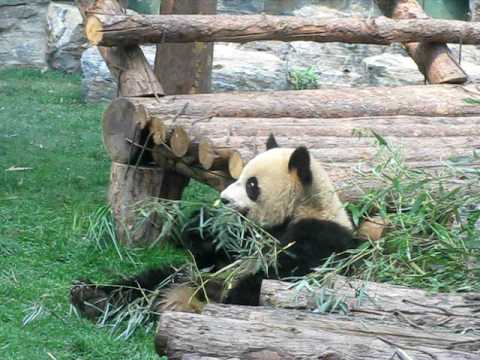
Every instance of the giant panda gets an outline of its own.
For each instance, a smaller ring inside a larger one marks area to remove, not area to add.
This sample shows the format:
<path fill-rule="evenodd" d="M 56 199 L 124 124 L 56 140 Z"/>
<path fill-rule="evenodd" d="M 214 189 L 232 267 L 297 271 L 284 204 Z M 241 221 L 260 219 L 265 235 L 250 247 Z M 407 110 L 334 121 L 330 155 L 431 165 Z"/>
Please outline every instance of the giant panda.
<path fill-rule="evenodd" d="M 312 157 L 307 148 L 301 146 L 294 149 L 280 148 L 272 134 L 267 141 L 267 150 L 253 158 L 245 167 L 238 180 L 226 188 L 220 195 L 221 201 L 244 215 L 248 219 L 260 225 L 283 245 L 289 245 L 288 250 L 278 256 L 277 272 L 268 272 L 269 276 L 283 277 L 306 275 L 333 254 L 340 254 L 358 245 L 353 233 L 352 224 L 343 206 L 328 175 L 319 162 Z M 174 271 L 169 267 L 148 270 L 138 276 L 116 282 L 109 286 L 93 285 L 88 281 L 77 282 L 71 289 L 71 301 L 81 313 L 90 318 L 98 317 L 109 303 L 116 306 L 123 305 L 154 289 Z M 209 283 L 207 290 L 207 300 L 242 305 L 258 305 L 261 281 L 267 275 L 262 272 L 246 275 L 237 280 L 228 291 L 221 284 Z M 216 270 L 226 265 L 231 261 L 225 252 L 214 247 L 214 239 L 190 228 L 184 232 L 184 245 L 193 255 L 198 267 Z M 181 283 L 172 286 L 164 292 L 159 302 L 160 311 L 167 310 L 193 312 L 200 312 L 205 301 L 205 295 L 195 293 L 195 289 L 186 283 Z"/>

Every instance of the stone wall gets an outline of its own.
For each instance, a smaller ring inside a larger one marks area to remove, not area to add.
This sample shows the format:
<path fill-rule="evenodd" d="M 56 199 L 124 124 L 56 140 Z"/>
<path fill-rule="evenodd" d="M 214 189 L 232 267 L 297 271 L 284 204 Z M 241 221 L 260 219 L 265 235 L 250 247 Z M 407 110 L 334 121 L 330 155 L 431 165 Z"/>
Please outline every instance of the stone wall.
<path fill-rule="evenodd" d="M 57 70 L 61 70 L 67 72 L 80 72 L 80 59 L 82 54 L 88 47 L 88 42 L 83 31 L 83 19 L 77 7 L 72 4 L 57 2 L 51 2 L 48 9 L 47 18 L 48 41 L 47 45 L 47 60 L 50 67 Z"/>
<path fill-rule="evenodd" d="M 321 87 L 338 86 L 350 87 L 356 86 L 422 84 L 423 78 L 415 64 L 405 53 L 399 44 L 391 47 L 356 44 L 298 42 L 286 43 L 271 41 L 242 44 L 215 44 L 212 80 L 214 91 L 281 90 L 295 88 L 299 78 L 308 76 L 309 86 Z M 95 48 L 89 48 L 82 30 L 82 20 L 79 12 L 72 1 L 24 0 L 0 0 L 0 67 L 11 66 L 32 66 L 42 68 L 49 67 L 68 72 L 82 72 L 86 99 L 90 101 L 106 101 L 116 95 L 116 87 L 101 57 Z M 218 13 L 247 14 L 260 13 L 265 10 L 271 13 L 313 17 L 355 16 L 366 17 L 379 16 L 380 12 L 373 0 L 219 0 Z M 479 51 L 473 46 L 464 46 L 462 65 L 472 80 L 480 79 Z M 473 18 L 480 18 L 480 0 L 472 1 Z M 148 60 L 153 63 L 155 49 L 147 46 L 145 50 Z M 452 45 L 453 52 L 458 54 L 458 46 Z"/>
<path fill-rule="evenodd" d="M 26 66 L 42 68 L 47 68 L 46 52 L 47 50 L 47 40 L 46 17 L 48 6 L 50 1 L 46 0 L 0 0 L 0 68 L 15 66 Z"/>

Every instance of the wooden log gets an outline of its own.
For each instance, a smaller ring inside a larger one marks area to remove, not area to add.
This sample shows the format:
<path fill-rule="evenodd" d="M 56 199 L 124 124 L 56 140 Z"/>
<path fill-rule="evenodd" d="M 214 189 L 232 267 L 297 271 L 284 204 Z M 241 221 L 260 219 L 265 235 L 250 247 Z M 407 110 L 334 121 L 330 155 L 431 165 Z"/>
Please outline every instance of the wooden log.
<path fill-rule="evenodd" d="M 219 171 L 207 171 L 203 169 L 196 167 L 187 165 L 181 162 L 176 162 L 174 170 L 178 173 L 184 176 L 192 178 L 196 180 L 204 183 L 210 186 L 219 191 L 222 191 L 229 185 L 233 182 L 232 178 L 226 173 Z"/>
<path fill-rule="evenodd" d="M 155 73 L 162 83 L 166 93 L 170 95 L 177 94 L 204 93 L 210 92 L 211 82 L 211 74 L 213 55 L 213 44 L 195 43 L 184 44 L 172 43 L 168 44 L 163 37 L 157 46 L 157 50 L 155 66 Z M 217 0 L 163 0 L 161 4 L 161 14 L 216 14 Z"/>
<path fill-rule="evenodd" d="M 468 79 L 467 75 L 456 60 L 454 59 L 453 55 L 445 43 L 450 41 L 441 41 L 435 42 L 431 39 L 416 38 L 411 42 L 404 42 L 405 48 L 426 78 L 430 84 L 444 84 L 448 83 L 455 84 L 460 84 L 465 83 Z M 397 0 L 393 1 L 387 0 L 376 0 L 383 13 L 396 19 L 429 19 L 421 7 L 416 0 Z M 461 42 L 462 34 L 456 34 Z"/>
<path fill-rule="evenodd" d="M 414 324 L 405 322 L 401 317 L 390 319 L 379 316 L 359 319 L 353 316 L 336 314 L 320 314 L 307 311 L 301 311 L 293 309 L 283 309 L 259 306 L 260 307 L 235 306 L 220 304 L 209 304 L 203 309 L 202 314 L 214 317 L 220 317 L 241 320 L 265 322 L 266 323 L 277 323 L 290 324 L 300 321 L 306 326 L 310 328 L 322 327 L 329 327 L 334 323 L 345 332 L 360 333 L 369 336 L 374 336 L 379 327 L 386 326 L 386 332 L 391 331 L 397 335 L 406 336 L 418 337 L 419 343 L 425 345 L 429 344 L 441 348 L 449 348 L 454 349 L 454 346 L 450 346 L 445 344 L 439 345 L 436 340 L 430 341 L 436 337 L 432 334 L 442 335 L 442 341 L 454 343 L 460 340 L 457 334 L 453 331 L 447 332 L 438 327 L 430 329 L 427 325 L 411 327 Z M 470 349 L 480 352 L 480 339 L 474 334 L 467 333 L 463 341 L 467 341 L 476 339 L 478 342 L 470 343 Z M 463 325 L 468 328 L 468 320 Z M 472 309 L 476 308 L 473 304 Z"/>
<path fill-rule="evenodd" d="M 209 139 L 205 138 L 199 142 L 199 161 L 205 170 L 220 170 L 227 171 L 234 179 L 238 179 L 243 169 L 244 163 L 239 152 L 230 148 L 220 147 L 222 146 L 216 147 Z"/>
<path fill-rule="evenodd" d="M 138 45 L 132 44 L 131 46 L 105 47 L 101 46 L 98 48 L 110 71 L 118 86 L 118 94 L 121 96 L 140 96 L 163 95 L 164 93 L 162 88 L 142 51 Z M 94 2 L 82 0 L 78 4 L 81 13 L 88 15 L 94 13 L 109 14 L 115 16 L 123 13 L 123 9 L 119 3 L 115 0 L 98 0 Z"/>
<path fill-rule="evenodd" d="M 199 43 L 189 44 L 166 44 L 162 41 L 157 47 L 155 66 L 155 74 L 161 81 L 167 94 L 187 94 L 201 92 L 209 92 L 211 84 L 211 71 L 213 55 L 213 45 L 207 45 Z M 195 169 L 189 169 L 183 161 L 180 166 L 166 173 L 164 180 L 165 184 L 161 196 L 177 200 L 181 198 L 184 189 L 188 182 L 190 177 L 203 181 L 218 189 L 225 187 L 225 177 L 215 174 L 208 176 Z M 161 3 L 160 14 L 215 14 L 217 0 L 163 0 Z M 177 154 L 184 155 L 185 145 L 191 141 L 185 138 L 185 132 L 179 135 L 180 129 L 174 135 L 172 148 Z M 160 126 L 162 122 L 157 120 L 157 136 L 153 138 L 156 144 L 165 143 L 170 132 L 162 130 Z M 187 152 L 193 150 L 191 143 Z M 175 141 L 181 139 L 185 141 Z"/>
<path fill-rule="evenodd" d="M 438 85 L 434 86 L 377 87 L 369 88 L 337 89 L 333 88 L 327 89 L 295 91 L 205 94 L 167 96 L 159 99 L 149 98 L 131 98 L 113 101 L 110 107 L 117 107 L 117 101 L 128 101 L 136 106 L 143 105 L 149 116 L 156 116 L 166 119 L 178 116 L 177 120 L 196 117 L 196 120 L 213 117 L 254 117 L 277 118 L 283 117 L 302 118 L 335 118 L 408 115 L 413 116 L 469 116 L 480 115 L 480 104 L 466 103 L 468 98 L 480 100 L 480 93 L 475 85 L 459 86 Z M 183 114 L 177 115 L 183 109 Z"/>
<path fill-rule="evenodd" d="M 348 306 L 349 314 L 356 319 L 368 319 L 378 321 L 403 322 L 404 324 L 420 328 L 435 328 L 439 330 L 449 330 L 455 332 L 471 331 L 480 332 L 480 316 L 476 311 L 480 303 L 480 294 L 452 294 L 448 293 L 432 294 L 422 290 L 386 284 L 364 281 L 352 280 L 338 275 L 331 290 L 327 290 L 327 292 Z M 292 283 L 270 280 L 263 280 L 260 298 L 260 304 L 277 308 L 296 309 L 316 309 L 319 293 L 326 290 L 311 291 L 292 288 Z"/>
<path fill-rule="evenodd" d="M 133 146 L 128 141 L 144 144 L 147 135 L 144 130 L 147 120 L 145 111 L 137 107 L 134 114 L 126 103 L 123 109 L 121 105 L 117 110 L 123 114 L 110 114 L 111 122 L 104 123 L 103 138 L 105 146 L 110 154 L 115 154 L 112 158 L 113 162 L 111 170 L 110 201 L 116 222 L 116 231 L 119 241 L 128 245 L 136 246 L 149 244 L 157 239 L 162 228 L 157 217 L 152 217 L 139 224 L 139 216 L 135 212 L 135 207 L 138 202 L 150 197 L 159 197 L 166 173 L 162 169 L 150 168 L 136 168 L 131 171 L 129 167 L 118 163 L 128 164 L 136 162 L 138 157 L 141 153 L 139 148 Z M 121 96 L 160 96 L 164 94 L 163 89 L 139 46 L 133 45 L 114 47 L 98 47 L 100 52 L 118 86 L 117 94 Z M 79 0 L 78 5 L 84 19 L 91 13 L 99 13 L 117 15 L 123 13 L 127 1 L 105 0 Z M 126 121 L 118 121 L 121 117 L 130 119 Z"/>
<path fill-rule="evenodd" d="M 160 195 L 163 181 L 164 170 L 157 167 L 140 167 L 130 166 L 113 162 L 112 164 L 109 194 L 109 201 L 114 215 L 116 226 L 116 234 L 119 241 L 126 245 L 135 247 L 147 245 L 157 238 L 160 234 L 161 229 L 159 225 L 159 219 L 155 216 L 140 221 L 138 214 L 136 212 L 138 204 L 142 202 L 155 199 Z"/>
<path fill-rule="evenodd" d="M 123 16 L 93 15 L 88 20 L 86 27 L 87 37 L 93 45 L 111 46 L 166 42 L 179 43 L 208 42 L 244 42 L 264 40 L 334 42 L 376 44 L 386 45 L 396 42 L 428 41 L 429 42 L 475 44 L 480 44 L 480 27 L 479 23 L 452 20 L 414 19 L 398 20 L 382 17 L 371 19 L 349 18 L 318 18 L 259 15 L 190 15 L 141 15 Z"/>
<path fill-rule="evenodd" d="M 110 121 L 104 121 L 102 134 L 104 146 L 110 155 L 113 162 L 128 164 L 134 164 L 139 156 L 141 149 L 132 145 L 132 143 L 143 144 L 147 134 L 145 127 L 148 118 L 143 106 L 137 107 L 126 101 L 119 101 L 118 106 L 108 109 L 104 116 Z"/>
<path fill-rule="evenodd" d="M 238 307 L 239 317 L 243 316 L 241 312 L 251 313 L 254 320 L 245 320 L 198 314 L 167 312 L 161 315 L 155 340 L 159 355 L 166 355 L 170 359 L 182 359 L 183 355 L 193 352 L 203 356 L 213 356 L 221 358 L 236 358 L 245 359 L 244 355 L 262 350 L 284 355 L 288 359 L 392 359 L 397 349 L 401 349 L 417 360 L 429 360 L 433 358 L 439 360 L 478 360 L 479 355 L 458 345 L 466 341 L 473 342 L 479 340 L 472 336 L 451 335 L 442 333 L 433 333 L 380 324 L 371 325 L 367 327 L 360 323 L 319 316 L 313 320 L 306 314 L 281 311 L 275 314 L 259 314 L 257 309 L 248 309 L 244 307 Z"/>
<path fill-rule="evenodd" d="M 407 163 L 415 167 L 423 167 L 435 172 L 450 157 L 471 155 L 473 150 L 480 147 L 480 106 L 466 104 L 465 99 L 469 97 L 479 98 L 470 87 L 446 86 L 439 86 L 374 89 L 351 89 L 347 94 L 340 90 L 324 90 L 274 93 L 246 94 L 222 94 L 167 97 L 157 100 L 138 98 L 117 100 L 110 105 L 112 109 L 129 107 L 123 101 L 139 109 L 141 115 L 145 110 L 149 118 L 162 119 L 162 125 L 168 131 L 176 126 L 181 126 L 188 130 L 190 138 L 207 140 L 216 148 L 227 148 L 238 151 L 243 161 L 247 161 L 264 150 L 267 137 L 273 131 L 282 147 L 307 146 L 315 157 L 323 162 L 340 191 L 343 200 L 355 200 L 360 194 L 359 187 L 351 187 L 351 179 L 354 174 L 354 166 L 360 162 L 369 163 L 378 149 L 373 138 L 359 138 L 358 133 L 374 131 L 401 149 Z M 117 121 L 108 114 L 123 114 L 125 112 L 107 109 L 104 122 Z M 359 118 L 337 117 L 361 114 Z M 188 104 L 181 116 L 175 116 Z M 408 114 L 389 116 L 389 113 Z M 110 154 L 118 159 L 122 156 Z M 128 157 L 127 150 L 122 157 Z M 418 113 L 423 116 L 408 115 Z M 127 121 L 135 116 L 129 115 Z"/>
<path fill-rule="evenodd" d="M 181 126 L 176 126 L 173 131 L 170 140 L 170 144 L 172 152 L 178 157 L 182 157 L 187 154 L 188 151 L 191 144 L 191 141 L 186 130 Z"/>

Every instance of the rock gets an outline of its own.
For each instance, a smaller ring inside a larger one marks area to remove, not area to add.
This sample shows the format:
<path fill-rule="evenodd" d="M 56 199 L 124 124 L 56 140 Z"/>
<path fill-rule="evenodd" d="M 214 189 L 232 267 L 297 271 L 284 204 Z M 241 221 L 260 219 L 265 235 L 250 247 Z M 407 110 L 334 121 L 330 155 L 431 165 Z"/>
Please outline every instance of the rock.
<path fill-rule="evenodd" d="M 43 69 L 47 67 L 46 55 L 47 43 L 46 18 L 49 0 L 0 0 L 0 68 L 15 66 L 24 66 L 41 68 Z"/>
<path fill-rule="evenodd" d="M 217 11 L 219 14 L 223 13 L 230 14 L 250 14 L 259 13 L 263 12 L 264 7 L 263 0 L 218 0 Z"/>
<path fill-rule="evenodd" d="M 82 23 L 83 23 L 82 17 L 78 9 L 75 5 L 56 3 L 52 2 L 48 9 L 47 21 L 48 31 L 48 45 L 47 60 L 51 68 L 71 73 L 80 71 L 80 60 L 82 53 L 88 46 L 88 42 L 84 35 Z"/>
<path fill-rule="evenodd" d="M 323 43 L 303 42 L 298 42 L 292 43 L 292 49 L 289 53 L 287 59 L 290 73 L 300 72 L 311 67 L 316 74 L 319 87 L 340 86 L 354 86 L 362 83 L 364 72 L 361 60 L 373 54 L 380 54 L 384 50 L 381 46 L 357 44 L 331 43 Z"/>
<path fill-rule="evenodd" d="M 463 45 L 461 52 L 461 65 L 464 70 L 467 74 L 470 82 L 474 82 L 478 83 L 480 80 L 480 50 L 478 46 L 472 45 Z M 451 50 L 455 59 L 459 60 L 460 45 L 456 44 L 449 44 L 449 47 Z"/>
<path fill-rule="evenodd" d="M 263 51 L 257 51 L 239 46 L 234 44 L 216 44 L 214 50 L 214 56 L 212 76 L 212 89 L 214 92 L 231 91 L 251 91 L 274 90 L 283 90 L 288 88 L 286 63 L 274 54 Z"/>
<path fill-rule="evenodd" d="M 243 91 L 284 89 L 288 87 L 286 63 L 276 56 L 266 52 L 259 52 L 248 49 L 244 49 L 235 44 L 216 44 L 215 49 L 215 54 L 212 75 L 212 91 Z M 81 58 L 81 64 L 83 75 L 82 81 L 85 99 L 90 102 L 97 102 L 111 100 L 116 94 L 116 84 L 113 80 L 107 67 L 96 47 L 92 47 L 84 52 Z M 153 66 L 155 55 L 155 46 L 146 46 L 142 47 L 149 62 Z"/>
<path fill-rule="evenodd" d="M 408 56 L 400 54 L 385 53 L 378 55 L 372 56 L 365 58 L 362 62 L 364 66 L 366 81 L 369 85 L 378 86 L 420 84 L 424 83 L 424 77 L 420 72 L 414 61 Z"/>
<path fill-rule="evenodd" d="M 87 102 L 96 102 L 107 101 L 115 97 L 116 91 L 116 84 L 111 76 L 107 66 L 96 47 L 92 47 L 83 52 L 81 59 L 82 81 L 82 85 L 84 97 Z"/>
<path fill-rule="evenodd" d="M 110 73 L 107 66 L 97 48 L 98 47 L 92 47 L 83 52 L 81 59 L 82 79 L 82 85 L 85 101 L 94 103 L 97 102 L 108 101 L 112 99 L 116 96 L 117 86 Z M 156 51 L 156 46 L 143 46 L 142 48 L 147 59 L 153 68 Z"/>

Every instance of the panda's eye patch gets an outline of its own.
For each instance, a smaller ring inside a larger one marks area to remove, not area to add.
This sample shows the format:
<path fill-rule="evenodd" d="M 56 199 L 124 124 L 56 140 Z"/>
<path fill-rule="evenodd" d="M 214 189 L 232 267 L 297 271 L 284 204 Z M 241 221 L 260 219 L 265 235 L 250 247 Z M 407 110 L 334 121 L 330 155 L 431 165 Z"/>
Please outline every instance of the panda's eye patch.
<path fill-rule="evenodd" d="M 258 181 L 256 177 L 251 177 L 247 180 L 246 185 L 246 191 L 247 195 L 252 201 L 256 201 L 258 198 L 260 194 L 260 189 L 258 186 Z"/>

